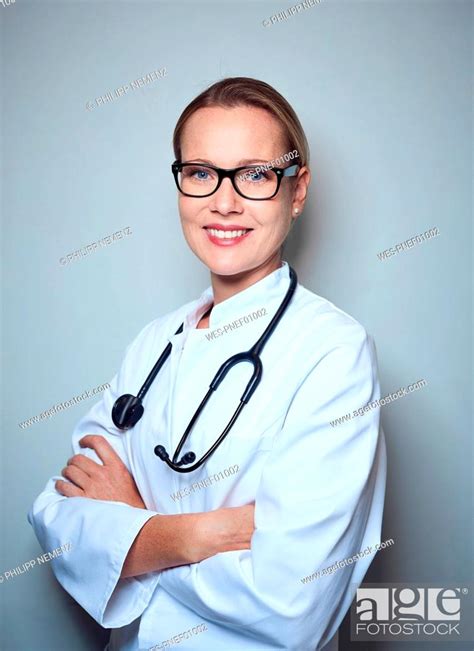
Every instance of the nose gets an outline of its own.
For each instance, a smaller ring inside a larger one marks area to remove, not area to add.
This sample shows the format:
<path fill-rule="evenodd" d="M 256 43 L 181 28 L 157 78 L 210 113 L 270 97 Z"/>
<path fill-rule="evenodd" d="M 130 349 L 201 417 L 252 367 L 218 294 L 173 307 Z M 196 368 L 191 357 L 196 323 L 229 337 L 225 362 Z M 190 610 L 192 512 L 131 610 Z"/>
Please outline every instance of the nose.
<path fill-rule="evenodd" d="M 221 184 L 217 191 L 211 196 L 210 209 L 217 211 L 223 214 L 234 212 L 242 213 L 242 208 L 241 197 L 235 190 L 232 184 L 231 179 L 227 177 L 223 179 Z"/>

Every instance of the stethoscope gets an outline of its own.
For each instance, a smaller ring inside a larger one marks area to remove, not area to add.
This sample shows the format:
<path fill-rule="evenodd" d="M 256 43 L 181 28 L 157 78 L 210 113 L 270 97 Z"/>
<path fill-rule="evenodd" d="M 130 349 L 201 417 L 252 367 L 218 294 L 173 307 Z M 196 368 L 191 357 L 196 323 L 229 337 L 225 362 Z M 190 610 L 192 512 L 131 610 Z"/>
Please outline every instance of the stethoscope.
<path fill-rule="evenodd" d="M 275 328 L 281 319 L 295 291 L 297 284 L 297 274 L 289 265 L 290 284 L 284 298 L 270 323 L 257 341 L 249 350 L 235 354 L 224 362 L 220 367 L 211 383 L 208 391 L 192 418 L 181 439 L 171 461 L 164 445 L 157 445 L 154 449 L 155 454 L 172 469 L 177 472 L 186 473 L 191 472 L 200 467 L 214 452 L 226 437 L 244 406 L 250 399 L 261 380 L 263 369 L 260 354 Z M 227 425 L 219 437 L 208 451 L 197 463 L 187 468 L 180 467 L 191 464 L 197 459 L 195 453 L 191 451 L 184 454 L 180 460 L 176 461 L 178 456 L 201 412 L 210 398 L 212 392 L 216 390 L 230 369 L 239 362 L 250 362 L 254 368 L 253 373 L 241 398 L 240 403 Z M 172 344 L 169 342 L 152 369 L 136 397 L 130 394 L 124 394 L 116 400 L 112 410 L 112 420 L 118 429 L 127 430 L 135 426 L 142 416 L 144 412 L 142 401 L 159 371 L 171 352 Z M 174 335 L 182 332 L 184 323 L 182 323 Z"/>

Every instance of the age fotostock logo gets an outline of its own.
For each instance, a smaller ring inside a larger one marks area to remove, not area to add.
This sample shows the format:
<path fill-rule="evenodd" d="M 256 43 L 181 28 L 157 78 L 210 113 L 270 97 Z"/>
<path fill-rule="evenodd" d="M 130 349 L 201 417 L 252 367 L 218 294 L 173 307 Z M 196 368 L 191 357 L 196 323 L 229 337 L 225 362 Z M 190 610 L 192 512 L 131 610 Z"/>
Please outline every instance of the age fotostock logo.
<path fill-rule="evenodd" d="M 356 596 L 351 606 L 351 641 L 436 641 L 441 642 L 470 640 L 472 633 L 472 623 L 468 614 L 473 611 L 472 598 L 472 589 L 461 585 L 415 584 L 392 584 L 384 586 L 369 584 L 365 584 L 357 589 Z"/>

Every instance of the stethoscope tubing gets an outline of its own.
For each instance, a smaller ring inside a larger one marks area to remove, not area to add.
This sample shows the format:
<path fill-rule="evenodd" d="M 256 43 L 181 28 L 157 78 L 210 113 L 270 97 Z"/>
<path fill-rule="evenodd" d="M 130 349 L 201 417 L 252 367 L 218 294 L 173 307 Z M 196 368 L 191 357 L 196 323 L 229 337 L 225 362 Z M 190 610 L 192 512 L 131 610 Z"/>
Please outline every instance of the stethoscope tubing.
<path fill-rule="evenodd" d="M 213 379 L 206 394 L 191 419 L 171 459 L 163 445 L 157 445 L 154 449 L 155 454 L 173 470 L 180 473 L 187 473 L 192 472 L 201 466 L 215 451 L 225 439 L 243 408 L 249 401 L 260 382 L 263 374 L 263 366 L 260 356 L 264 347 L 284 314 L 292 298 L 297 286 L 297 274 L 289 265 L 290 284 L 284 298 L 272 319 L 260 337 L 249 350 L 238 353 L 223 362 Z M 211 396 L 218 388 L 230 369 L 241 362 L 247 362 L 253 365 L 253 373 L 240 399 L 239 405 L 221 434 L 208 451 L 194 464 L 196 456 L 194 452 L 187 452 L 179 462 L 178 457 L 190 434 L 196 422 Z M 112 410 L 112 417 L 114 422 L 119 429 L 129 429 L 135 425 L 143 414 L 143 409 L 142 401 L 160 370 L 171 352 L 172 344 L 169 342 L 156 362 L 142 386 L 136 397 L 126 394 L 117 399 Z M 184 323 L 176 330 L 175 335 L 183 331 Z"/>

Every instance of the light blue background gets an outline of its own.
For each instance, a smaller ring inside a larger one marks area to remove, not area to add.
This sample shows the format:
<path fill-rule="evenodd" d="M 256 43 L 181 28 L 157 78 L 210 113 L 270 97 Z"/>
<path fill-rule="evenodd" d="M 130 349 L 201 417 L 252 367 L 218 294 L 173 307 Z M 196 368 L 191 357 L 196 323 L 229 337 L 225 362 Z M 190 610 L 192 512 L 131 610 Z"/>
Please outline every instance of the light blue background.
<path fill-rule="evenodd" d="M 18 423 L 113 378 L 126 347 L 146 323 L 199 296 L 209 282 L 208 272 L 189 250 L 181 232 L 170 165 L 172 130 L 183 107 L 208 84 L 229 75 L 253 76 L 271 83 L 290 101 L 300 117 L 310 142 L 313 179 L 310 199 L 285 249 L 285 257 L 296 269 L 301 283 L 357 318 L 376 339 L 383 395 L 424 378 L 428 386 L 382 409 L 388 448 L 389 472 L 383 539 L 393 538 L 396 545 L 376 555 L 366 581 L 472 582 L 472 462 L 471 87 L 472 3 L 462 1 L 406 2 L 322 0 L 321 4 L 265 29 L 261 21 L 297 2 L 55 2 L 17 0 L 9 7 L 0 7 L 2 50 L 3 380 L 2 403 L 2 573 L 36 557 L 41 551 L 25 514 L 49 477 L 59 472 L 70 455 L 70 433 L 94 398 L 23 430 Z M 107 636 L 57 584 L 49 566 L 38 566 L 0 586 L 2 603 L 1 648 L 10 651 L 100 650 Z M 85 103 L 164 66 L 168 76 L 89 112 Z M 129 225 L 134 234 L 65 267 L 59 258 Z M 436 226 L 441 235 L 381 263 L 376 253 Z M 339 649 L 352 648 L 344 626 Z"/>

